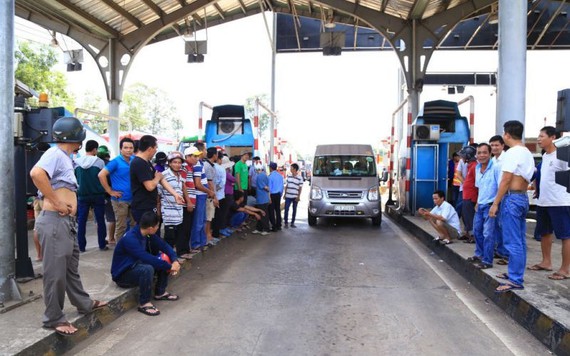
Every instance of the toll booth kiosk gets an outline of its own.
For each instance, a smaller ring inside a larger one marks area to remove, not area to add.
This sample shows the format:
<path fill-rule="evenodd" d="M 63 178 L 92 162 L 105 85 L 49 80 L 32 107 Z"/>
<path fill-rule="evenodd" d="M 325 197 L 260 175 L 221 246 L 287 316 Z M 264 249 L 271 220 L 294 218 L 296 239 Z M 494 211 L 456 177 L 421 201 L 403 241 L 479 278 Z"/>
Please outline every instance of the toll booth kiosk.
<path fill-rule="evenodd" d="M 423 111 L 415 120 L 412 126 L 411 169 L 410 200 L 411 214 L 415 213 L 419 207 L 430 208 L 434 206 L 432 196 L 434 191 L 442 189 L 448 197 L 448 162 L 452 157 L 453 153 L 458 151 L 469 142 L 470 132 L 468 119 L 461 116 L 456 102 L 439 100 L 424 103 Z"/>

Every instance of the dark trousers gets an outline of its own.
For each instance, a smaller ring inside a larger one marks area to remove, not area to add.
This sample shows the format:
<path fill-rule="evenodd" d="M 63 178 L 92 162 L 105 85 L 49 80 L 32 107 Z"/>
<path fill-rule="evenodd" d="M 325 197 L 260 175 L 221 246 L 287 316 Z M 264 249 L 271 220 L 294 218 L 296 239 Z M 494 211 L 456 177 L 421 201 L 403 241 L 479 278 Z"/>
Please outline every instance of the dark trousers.
<path fill-rule="evenodd" d="M 188 212 L 185 207 L 183 210 L 183 220 L 182 233 L 178 236 L 178 240 L 176 242 L 176 251 L 178 256 L 188 253 L 190 250 L 190 238 L 193 222 L 193 212 Z"/>
<path fill-rule="evenodd" d="M 178 225 L 165 225 L 164 228 L 165 232 L 164 233 L 164 239 L 171 247 L 175 247 L 177 243 L 178 240 L 180 239 L 184 232 L 184 224 L 182 223 Z"/>
<path fill-rule="evenodd" d="M 150 265 L 141 263 L 137 263 L 137 264 L 124 272 L 115 281 L 119 287 L 126 288 L 139 287 L 139 305 L 143 305 L 150 302 L 153 279 L 155 272 L 154 268 Z M 157 280 L 155 287 L 155 295 L 161 295 L 165 293 L 168 282 L 168 271 L 156 270 Z"/>
<path fill-rule="evenodd" d="M 261 231 L 265 231 L 269 232 L 270 231 L 268 214 L 269 203 L 265 203 L 267 204 L 256 204 L 257 208 L 262 210 L 265 212 L 265 216 L 261 216 L 261 219 L 257 221 L 256 230 Z"/>
<path fill-rule="evenodd" d="M 281 229 L 282 225 L 281 208 L 281 198 L 282 194 L 280 193 L 270 194 L 271 203 L 269 207 L 269 220 L 273 229 Z"/>
<path fill-rule="evenodd" d="M 97 226 L 98 245 L 100 249 L 104 249 L 106 246 L 106 240 L 105 242 L 106 234 L 105 211 L 105 198 L 102 196 L 92 201 L 84 201 L 80 200 L 78 201 L 77 216 L 78 229 L 77 234 L 78 243 L 80 251 L 84 252 L 86 247 L 86 224 L 90 208 L 93 208 Z"/>
<path fill-rule="evenodd" d="M 468 199 L 467 200 L 463 200 L 462 213 L 462 218 L 464 223 L 465 229 L 466 232 L 472 234 L 473 232 L 473 224 L 475 213 L 475 202 L 472 201 Z"/>
<path fill-rule="evenodd" d="M 218 238 L 220 234 L 219 235 L 219 231 L 227 226 L 226 221 L 227 210 L 228 208 L 225 198 L 220 200 L 219 201 L 219 207 L 215 208 L 215 213 L 214 218 L 212 222 L 212 236 Z"/>
<path fill-rule="evenodd" d="M 232 206 L 234 201 L 234 199 L 233 194 L 226 194 L 225 197 L 226 210 L 224 228 L 227 227 L 231 227 L 231 224 L 230 224 L 232 217 L 232 215 L 229 210 L 230 206 Z"/>

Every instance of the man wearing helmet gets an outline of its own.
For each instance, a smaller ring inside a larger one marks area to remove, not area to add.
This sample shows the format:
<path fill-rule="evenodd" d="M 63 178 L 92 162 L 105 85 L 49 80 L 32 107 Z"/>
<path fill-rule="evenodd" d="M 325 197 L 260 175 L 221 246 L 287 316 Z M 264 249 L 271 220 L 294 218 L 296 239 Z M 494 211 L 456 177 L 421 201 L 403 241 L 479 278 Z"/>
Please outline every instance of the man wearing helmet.
<path fill-rule="evenodd" d="M 75 217 L 77 210 L 77 198 L 76 193 L 78 186 L 73 167 L 72 154 L 79 150 L 86 135 L 85 130 L 78 119 L 71 117 L 65 117 L 57 120 L 53 126 L 53 138 L 56 144 L 45 152 L 29 174 L 44 200 L 43 210 L 40 214 L 36 223 L 36 227 L 44 253 L 43 257 L 44 285 L 44 302 L 46 306 L 43 318 L 44 327 L 53 329 L 58 333 L 64 335 L 71 335 L 77 332 L 76 328 L 68 322 L 63 312 L 66 290 L 71 303 L 82 313 L 88 313 L 96 309 L 106 306 L 107 303 L 91 299 L 89 295 L 83 288 L 78 269 L 79 261 L 79 250 Z"/>

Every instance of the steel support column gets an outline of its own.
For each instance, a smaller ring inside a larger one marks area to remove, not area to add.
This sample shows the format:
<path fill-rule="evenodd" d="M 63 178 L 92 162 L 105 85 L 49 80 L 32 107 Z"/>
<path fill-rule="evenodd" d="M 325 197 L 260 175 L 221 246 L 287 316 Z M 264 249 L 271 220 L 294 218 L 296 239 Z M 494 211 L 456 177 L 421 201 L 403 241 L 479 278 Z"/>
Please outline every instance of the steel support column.
<path fill-rule="evenodd" d="M 14 188 L 15 184 L 14 165 L 14 134 L 13 130 L 14 112 L 14 16 L 15 8 L 14 1 L 9 1 L 0 1 L 0 87 L 4 89 L 0 95 L 0 153 L 2 157 L 0 161 L 0 169 L 3 173 L 2 182 L 3 189 L 0 190 L 0 199 L 3 203 L 0 209 L 0 219 L 4 224 L 0 238 L 0 302 L 17 299 L 22 299 L 14 278 L 15 268 L 15 231 L 14 227 L 15 197 Z M 23 176 L 18 179 L 25 179 Z"/>
<path fill-rule="evenodd" d="M 525 0 L 499 0 L 499 61 L 497 94 L 498 98 L 496 132 L 500 134 L 503 132 L 503 125 L 506 121 L 513 120 L 517 120 L 525 124 L 525 102 L 526 80 L 527 14 L 528 2 Z"/>

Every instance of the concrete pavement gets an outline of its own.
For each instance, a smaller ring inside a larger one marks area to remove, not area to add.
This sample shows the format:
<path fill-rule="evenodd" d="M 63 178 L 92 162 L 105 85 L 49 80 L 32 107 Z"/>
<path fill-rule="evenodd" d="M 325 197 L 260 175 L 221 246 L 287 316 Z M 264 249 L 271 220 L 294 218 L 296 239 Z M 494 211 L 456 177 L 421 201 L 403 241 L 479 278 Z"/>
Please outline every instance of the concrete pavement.
<path fill-rule="evenodd" d="M 65 305 L 66 316 L 81 330 L 75 335 L 70 337 L 63 337 L 50 330 L 46 330 L 41 327 L 41 319 L 44 307 L 42 296 L 42 280 L 38 279 L 25 283 L 18 283 L 25 301 L 18 306 L 13 302 L 6 303 L 0 309 L 0 354 L 12 354 L 33 355 L 50 353 L 60 354 L 68 350 L 137 305 L 137 291 L 133 289 L 122 289 L 117 287 L 110 277 L 110 266 L 112 251 L 98 251 L 94 226 L 90 221 L 87 232 L 88 240 L 87 252 L 81 255 L 80 271 L 85 289 L 96 299 L 109 301 L 111 306 L 87 315 L 79 315 L 67 299 Z M 493 269 L 483 270 L 476 269 L 465 259 L 473 254 L 474 244 L 454 243 L 447 246 L 434 245 L 431 228 L 426 222 L 417 217 L 401 215 L 391 209 L 387 214 L 402 226 L 410 231 L 421 241 L 427 245 L 454 269 L 468 280 L 555 353 L 561 355 L 570 355 L 570 281 L 552 281 L 547 278 L 547 272 L 539 272 L 527 271 L 525 275 L 525 290 L 510 292 L 498 295 L 493 292 L 499 282 L 495 275 L 506 271 L 506 266 L 495 265 Z M 532 239 L 531 235 L 527 234 L 528 254 L 527 262 L 529 266 L 540 261 L 540 243 Z M 560 244 L 558 241 L 553 248 L 554 269 L 560 264 Z M 222 242 L 229 248 L 240 248 L 233 245 L 235 240 L 230 239 Z M 29 240 L 30 246 L 30 256 L 35 256 L 30 230 Z M 36 273 L 41 273 L 41 263 L 33 262 Z M 184 270 L 191 268 L 191 260 L 182 265 Z M 207 257 L 207 253 L 195 255 L 194 260 Z M 529 232 L 533 229 L 532 221 L 529 225 Z"/>
<path fill-rule="evenodd" d="M 546 277 L 553 272 L 525 270 L 525 289 L 496 294 L 494 290 L 503 281 L 495 276 L 507 271 L 507 266 L 502 266 L 495 263 L 493 268 L 482 270 L 477 269 L 466 259 L 474 254 L 475 245 L 456 241 L 449 245 L 442 245 L 434 242 L 435 232 L 428 223 L 420 217 L 401 214 L 396 210 L 389 208 L 386 214 L 412 233 L 418 239 L 431 249 L 452 268 L 469 281 L 492 301 L 499 306 L 518 323 L 528 330 L 539 340 L 557 355 L 570 355 L 570 280 L 554 281 Z M 541 262 L 541 253 L 540 242 L 533 239 L 535 221 L 527 218 L 527 267 Z M 561 242 L 557 240 L 552 247 L 553 270 L 557 270 L 561 263 Z"/>

